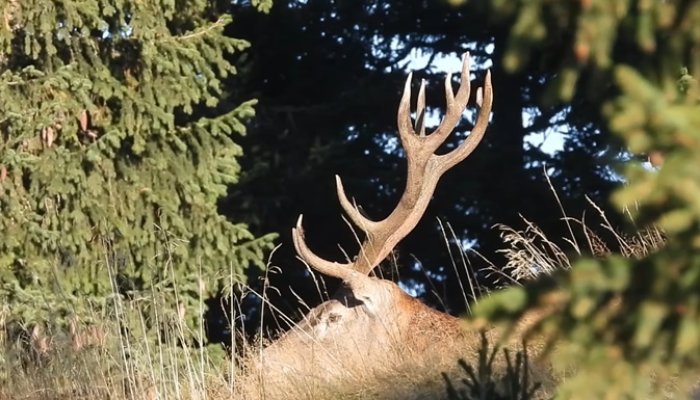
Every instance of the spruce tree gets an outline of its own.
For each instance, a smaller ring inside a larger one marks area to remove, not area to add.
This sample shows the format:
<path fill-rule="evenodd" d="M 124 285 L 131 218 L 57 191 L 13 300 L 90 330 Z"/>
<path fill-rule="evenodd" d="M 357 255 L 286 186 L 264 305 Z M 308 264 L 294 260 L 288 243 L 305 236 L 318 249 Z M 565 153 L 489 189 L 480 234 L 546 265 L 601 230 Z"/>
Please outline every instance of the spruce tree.
<path fill-rule="evenodd" d="M 506 2 L 493 0 L 492 4 L 498 11 L 514 13 L 515 21 L 511 33 L 511 45 L 504 61 L 513 70 L 554 38 L 568 40 L 569 48 L 560 73 L 550 83 L 554 97 L 567 102 L 576 91 L 606 90 L 607 96 L 602 103 L 602 114 L 611 130 L 635 157 L 626 162 L 623 169 L 625 182 L 611 197 L 618 210 L 629 212 L 641 227 L 651 226 L 663 233 L 666 242 L 663 248 L 637 260 L 613 256 L 602 259 L 581 259 L 568 271 L 560 271 L 523 287 L 512 288 L 485 299 L 477 307 L 477 312 L 494 320 L 515 321 L 528 311 L 537 311 L 542 317 L 531 330 L 546 340 L 556 366 L 568 376 L 558 388 L 557 399 L 620 398 L 665 398 L 686 397 L 693 386 L 697 387 L 700 370 L 700 195 L 700 99 L 700 2 L 670 1 L 661 2 L 592 0 L 575 3 L 558 3 L 542 1 L 520 2 L 517 8 Z M 599 87 L 580 87 L 579 80 L 586 75 L 599 76 Z M 649 158 L 649 164 L 638 161 Z"/>
<path fill-rule="evenodd" d="M 218 104 L 223 89 L 220 80 L 237 71 L 225 57 L 248 47 L 247 41 L 226 37 L 222 32 L 232 18 L 217 11 L 210 1 L 39 0 L 23 1 L 0 1 L 3 18 L 0 34 L 0 303 L 10 308 L 12 317 L 27 323 L 77 313 L 80 307 L 108 305 L 107 297 L 117 293 L 132 299 L 157 292 L 164 295 L 166 309 L 185 311 L 221 289 L 221 278 L 242 282 L 246 267 L 264 265 L 264 252 L 271 247 L 272 236 L 254 237 L 245 225 L 230 222 L 217 213 L 217 200 L 237 181 L 240 171 L 237 159 L 243 150 L 232 139 L 246 132 L 244 122 L 254 115 L 254 100 L 231 106 Z M 187 312 L 190 325 L 201 320 L 201 312 Z M 270 7 L 265 1 L 257 7 Z"/>

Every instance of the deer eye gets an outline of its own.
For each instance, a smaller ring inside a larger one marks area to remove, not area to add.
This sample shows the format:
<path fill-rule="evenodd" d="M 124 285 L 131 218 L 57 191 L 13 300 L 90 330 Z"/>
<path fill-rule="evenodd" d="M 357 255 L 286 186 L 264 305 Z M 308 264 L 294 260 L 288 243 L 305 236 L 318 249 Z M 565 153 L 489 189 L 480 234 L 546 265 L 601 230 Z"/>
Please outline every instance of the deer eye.
<path fill-rule="evenodd" d="M 331 313 L 328 317 L 328 322 L 331 323 L 336 323 L 341 320 L 342 316 L 339 314 L 335 313 Z"/>

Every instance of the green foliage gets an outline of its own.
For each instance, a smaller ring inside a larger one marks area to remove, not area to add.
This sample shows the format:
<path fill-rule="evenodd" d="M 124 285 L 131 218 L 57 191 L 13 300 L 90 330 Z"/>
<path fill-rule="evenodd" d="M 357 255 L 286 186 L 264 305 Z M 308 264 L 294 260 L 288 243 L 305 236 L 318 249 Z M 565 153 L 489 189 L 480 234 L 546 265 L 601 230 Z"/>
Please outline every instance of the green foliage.
<path fill-rule="evenodd" d="M 494 365 L 499 348 L 497 345 L 490 349 L 489 341 L 485 332 L 481 332 L 481 345 L 478 352 L 478 359 L 476 368 L 463 360 L 458 361 L 460 366 L 464 371 L 465 375 L 458 387 L 443 373 L 447 389 L 448 399 L 453 400 L 484 399 L 511 399 L 524 400 L 542 397 L 539 392 L 542 386 L 540 382 L 531 383 L 531 371 L 526 346 L 513 357 L 506 348 L 502 349 L 506 364 L 505 373 L 502 377 L 497 373 L 497 369 Z"/>
<path fill-rule="evenodd" d="M 699 107 L 700 103 L 700 89 L 696 81 L 684 70 L 676 85 L 658 89 L 629 67 L 622 66 L 617 69 L 617 81 L 623 93 L 608 109 L 611 127 L 627 140 L 631 151 L 639 153 L 658 152 L 665 155 L 664 168 L 652 173 L 638 165 L 629 165 L 625 173 L 630 179 L 630 185 L 616 194 L 614 199 L 618 205 L 631 204 L 636 200 L 649 222 L 659 225 L 670 235 L 683 235 L 685 243 L 695 249 L 700 248 L 700 210 L 697 200 L 700 196 L 700 134 L 697 129 L 700 125 Z"/>
<path fill-rule="evenodd" d="M 559 71 L 549 83 L 550 100 L 570 101 L 573 97 L 580 79 L 591 70 L 606 70 L 613 67 L 621 58 L 649 72 L 656 68 L 669 79 L 687 60 L 683 60 L 686 55 L 679 49 L 691 47 L 696 43 L 700 29 L 697 23 L 700 13 L 700 5 L 695 2 L 686 2 L 678 0 L 664 1 L 626 0 L 615 1 L 601 0 L 582 0 L 575 2 L 562 2 L 546 0 L 525 1 L 491 0 L 490 4 L 494 19 L 512 19 L 513 23 L 506 53 L 502 61 L 506 69 L 513 71 L 523 69 L 534 57 L 549 58 L 552 54 L 541 53 L 557 43 L 565 42 L 564 51 L 559 57 Z M 700 65 L 700 53 L 691 51 L 692 65 Z M 601 89 L 606 89 L 601 81 Z"/>
<path fill-rule="evenodd" d="M 259 11 L 265 13 L 269 13 L 272 7 L 273 2 L 270 0 L 253 0 L 252 3 L 255 8 Z"/>
<path fill-rule="evenodd" d="M 0 303 L 11 307 L 11 316 L 29 322 L 80 312 L 76 307 L 106 307 L 111 294 L 126 294 L 137 298 L 154 288 L 170 295 L 167 308 L 197 310 L 197 297 L 205 298 L 221 290 L 220 277 L 231 274 L 240 282 L 248 265 L 263 266 L 263 252 L 270 248 L 272 236 L 256 238 L 241 224 L 233 224 L 217 213 L 217 201 L 238 178 L 241 149 L 230 137 L 245 133 L 244 121 L 254 115 L 253 99 L 235 107 L 217 106 L 222 93 L 221 79 L 237 72 L 224 56 L 247 48 L 247 41 L 225 37 L 222 31 L 232 18 L 217 11 L 206 1 L 127 1 L 119 0 L 81 1 L 0 1 L 5 21 L 0 37 Z M 196 326 L 202 313 L 188 312 L 189 326 Z"/>
<path fill-rule="evenodd" d="M 635 4 L 637 13 L 618 29 L 635 28 L 638 48 L 641 52 L 657 51 L 658 67 L 651 69 L 620 65 L 614 67 L 616 85 L 620 92 L 605 105 L 605 114 L 611 130 L 624 140 L 631 152 L 658 156 L 665 161 L 656 170 L 632 161 L 623 168 L 627 183 L 614 194 L 613 200 L 621 210 L 631 208 L 637 220 L 660 227 L 667 234 L 668 243 L 663 249 L 640 260 L 611 257 L 604 260 L 583 259 L 576 263 L 570 272 L 561 272 L 523 288 L 514 288 L 485 300 L 479 306 L 479 314 L 512 321 L 523 316 L 527 310 L 541 316 L 531 333 L 542 335 L 550 345 L 557 344 L 552 356 L 558 368 L 566 370 L 575 365 L 575 373 L 562 384 L 558 394 L 558 398 L 641 398 L 666 391 L 688 392 L 690 386 L 696 384 L 700 363 L 700 213 L 697 200 L 700 196 L 700 94 L 697 83 L 688 72 L 700 69 L 699 48 L 700 4 L 693 3 L 683 10 L 677 2 L 639 2 Z M 670 34 L 663 44 L 656 41 L 662 32 Z M 606 17 L 602 17 L 594 23 L 606 26 Z M 674 22 L 675 32 L 670 32 L 669 17 Z M 521 302 L 514 308 L 511 299 Z"/>

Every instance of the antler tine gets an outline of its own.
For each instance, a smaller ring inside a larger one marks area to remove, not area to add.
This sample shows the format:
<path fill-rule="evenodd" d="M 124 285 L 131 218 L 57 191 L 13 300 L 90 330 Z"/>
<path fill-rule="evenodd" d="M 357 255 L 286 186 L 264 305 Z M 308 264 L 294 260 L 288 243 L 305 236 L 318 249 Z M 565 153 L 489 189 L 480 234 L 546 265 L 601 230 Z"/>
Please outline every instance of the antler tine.
<path fill-rule="evenodd" d="M 352 268 L 352 264 L 344 264 L 328 261 L 318 256 L 309 249 L 305 242 L 302 224 L 303 215 L 299 215 L 297 222 L 296 227 L 292 229 L 292 235 L 294 246 L 298 255 L 315 270 L 329 276 L 335 277 L 348 282 L 357 272 Z"/>
<path fill-rule="evenodd" d="M 416 118 L 416 130 L 420 137 L 425 137 L 425 97 L 426 81 L 422 78 L 421 83 L 418 95 L 417 103 Z"/>
<path fill-rule="evenodd" d="M 446 107 L 448 108 L 452 107 L 452 106 L 454 102 L 454 95 L 452 87 L 452 73 L 447 73 L 444 83 L 445 89 L 446 103 Z"/>
<path fill-rule="evenodd" d="M 455 96 L 453 93 L 451 83 L 451 77 L 448 75 L 445 82 L 446 98 L 446 111 L 442 121 L 433 133 L 429 137 L 426 145 L 432 154 L 440 146 L 455 127 L 461 118 L 462 114 L 468 103 L 470 92 L 470 81 L 469 77 L 470 71 L 470 58 L 469 51 L 463 54 L 460 86 Z"/>
<path fill-rule="evenodd" d="M 359 211 L 357 207 L 350 202 L 344 190 L 341 179 L 337 174 L 336 177 L 336 183 L 337 193 L 341 206 L 354 225 L 358 227 L 369 234 L 378 223 L 363 216 Z"/>
<path fill-rule="evenodd" d="M 408 151 L 414 147 L 413 143 L 415 142 L 415 132 L 412 126 L 411 119 L 410 103 L 411 97 L 411 89 L 412 73 L 409 73 L 405 83 L 397 114 L 397 125 L 403 148 Z"/>
<path fill-rule="evenodd" d="M 480 142 L 483 137 L 489 122 L 489 116 L 491 111 L 493 99 L 493 94 L 490 69 L 486 74 L 483 89 L 479 91 L 481 95 L 477 102 L 480 106 L 480 108 L 476 122 L 468 137 L 455 149 L 444 155 L 436 156 L 442 173 L 468 157 Z"/>

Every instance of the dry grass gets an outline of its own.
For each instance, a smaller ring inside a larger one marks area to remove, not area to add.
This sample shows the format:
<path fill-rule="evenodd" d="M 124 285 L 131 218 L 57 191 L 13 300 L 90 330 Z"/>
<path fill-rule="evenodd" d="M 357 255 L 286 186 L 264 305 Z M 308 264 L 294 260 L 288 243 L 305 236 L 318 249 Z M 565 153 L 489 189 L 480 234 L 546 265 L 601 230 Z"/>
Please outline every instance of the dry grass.
<path fill-rule="evenodd" d="M 564 215 L 561 220 L 568 225 L 570 237 L 560 238 L 556 241 L 552 240 L 534 223 L 521 216 L 525 227 L 520 229 L 500 224 L 496 226 L 506 247 L 497 251 L 504 255 L 507 261 L 503 268 L 490 264 L 489 268 L 491 273 L 501 277 L 505 286 L 515 283 L 533 279 L 541 274 L 549 274 L 558 270 L 567 270 L 571 268 L 572 261 L 581 256 L 591 256 L 602 258 L 614 253 L 630 258 L 640 259 L 664 246 L 666 241 L 664 232 L 654 226 L 637 228 L 633 234 L 628 234 L 613 226 L 604 211 L 588 198 L 590 206 L 596 211 L 598 223 L 594 226 L 589 225 L 584 218 L 578 219 Z M 630 212 L 625 212 L 630 224 L 634 225 L 634 220 Z"/>
<path fill-rule="evenodd" d="M 459 399 L 473 387 L 501 387 L 507 371 L 505 358 L 499 353 L 490 367 L 495 373 L 478 374 L 478 379 L 469 380 L 463 366 L 456 363 L 459 358 L 465 358 L 475 370 L 484 371 L 477 356 L 482 348 L 473 341 L 454 344 L 454 352 L 447 358 L 444 351 L 435 351 L 435 357 L 414 358 L 410 348 L 389 349 L 386 353 L 386 362 L 373 368 L 360 365 L 348 368 L 345 374 L 330 382 L 306 376 L 285 376 L 282 382 L 265 381 L 265 377 L 248 374 L 240 358 L 228 359 L 214 356 L 203 349 L 182 347 L 177 341 L 156 341 L 144 332 L 133 332 L 128 337 L 122 334 L 118 323 L 103 321 L 103 325 L 81 325 L 74 336 L 68 331 L 41 332 L 37 329 L 24 330 L 4 325 L 0 342 L 0 399 L 232 399 Z M 255 354 L 262 344 L 246 344 L 248 354 Z M 7 332 L 23 332 L 12 338 Z M 184 326 L 175 330 L 181 332 Z"/>
<path fill-rule="evenodd" d="M 27 330 L 15 325 L 0 327 L 0 399 L 180 399 L 231 398 L 232 390 L 226 375 L 227 368 L 216 355 L 204 349 L 184 348 L 176 343 L 180 340 L 165 341 L 157 339 L 151 334 L 135 331 L 128 335 L 124 334 L 123 325 L 113 320 L 105 320 L 95 323 L 75 325 L 76 331 L 55 327 L 49 331 L 39 325 Z M 173 335 L 181 334 L 184 330 L 177 328 Z"/>
<path fill-rule="evenodd" d="M 54 320 L 28 327 L 12 324 L 8 309 L 0 319 L 0 399 L 232 399 L 460 399 L 477 387 L 482 389 L 508 386 L 501 383 L 506 377 L 506 360 L 500 351 L 490 367 L 495 372 L 484 374 L 483 366 L 479 367 L 480 342 L 473 340 L 453 344 L 452 352 L 436 349 L 433 357 L 415 357 L 410 346 L 386 350 L 386 362 L 370 369 L 363 365 L 350 366 L 340 378 L 329 382 L 306 376 L 284 376 L 283 382 L 273 382 L 249 373 L 245 364 L 263 348 L 263 341 L 248 343 L 240 336 L 233 336 L 231 346 L 238 344 L 241 356 L 229 357 L 219 348 L 186 347 L 188 329 L 176 312 L 159 311 L 163 306 L 154 294 L 150 304 L 115 296 L 117 314 L 106 318 L 97 309 L 86 316 L 73 316 L 66 325 Z M 156 319 L 163 321 L 163 329 L 155 333 L 145 328 L 146 321 L 133 317 L 140 315 L 139 307 L 156 310 Z M 469 379 L 463 366 L 456 362 L 461 358 L 480 373 L 477 379 Z"/>
<path fill-rule="evenodd" d="M 543 398 L 552 391 L 554 382 L 549 380 L 550 372 L 546 367 L 521 360 L 526 352 L 518 353 L 517 343 L 510 347 L 517 350 L 506 353 L 489 346 L 499 339 L 485 332 L 483 338 L 476 329 L 473 334 L 451 344 L 451 352 L 437 347 L 431 356 L 421 352 L 417 357 L 409 345 L 400 345 L 383 352 L 384 362 L 364 364 L 355 358 L 338 360 L 338 364 L 326 369 L 320 369 L 316 375 L 290 374 L 279 374 L 265 369 L 251 368 L 252 373 L 245 376 L 241 382 L 244 398 L 276 400 L 293 399 L 457 399 L 475 398 L 502 399 L 520 398 L 524 399 Z M 514 397 L 509 394 L 508 388 L 517 393 L 520 387 L 528 387 L 530 395 L 526 397 Z M 334 369 L 334 374 L 327 374 L 326 370 L 343 365 L 340 370 Z M 517 352 L 520 361 L 514 359 Z M 509 364 L 518 368 L 509 368 Z"/>
<path fill-rule="evenodd" d="M 52 321 L 28 327 L 10 323 L 10 309 L 0 310 L 0 399 L 228 399 L 232 398 L 301 399 L 441 399 L 492 398 L 537 398 L 551 396 L 556 384 L 546 367 L 531 361 L 518 368 L 532 367 L 531 373 L 513 374 L 514 359 L 507 360 L 499 350 L 490 365 L 488 354 L 476 330 L 465 343 L 456 343 L 450 357 L 444 357 L 445 351 L 435 351 L 436 357 L 413 357 L 411 349 L 406 347 L 386 351 L 386 363 L 370 368 L 362 365 L 347 369 L 340 379 L 326 381 L 307 376 L 285 376 L 283 381 L 272 383 L 263 376 L 252 374 L 245 366 L 261 352 L 263 342 L 247 343 L 242 336 L 233 335 L 230 346 L 248 357 L 229 356 L 219 347 L 200 348 L 183 346 L 191 335 L 180 319 L 160 315 L 166 329 L 154 333 L 145 329 L 145 321 L 133 320 L 140 307 L 158 310 L 163 304 L 138 304 L 114 295 L 118 314 L 106 318 L 96 310 L 88 315 L 75 316 L 67 326 Z M 591 202 L 601 222 L 595 227 L 588 227 L 584 220 L 562 217 L 572 236 L 552 241 L 533 223 L 523 218 L 524 229 L 499 226 L 505 247 L 502 251 L 508 261 L 504 267 L 489 266 L 491 273 L 500 276 L 504 286 L 530 279 L 539 274 L 570 268 L 573 256 L 588 254 L 603 257 L 613 251 L 629 257 L 640 257 L 664 245 L 664 235 L 656 228 L 643 228 L 633 235 L 624 235 L 613 227 L 601 209 Z M 465 301 L 483 294 L 466 252 L 449 243 L 458 243 L 451 226 L 443 227 L 444 237 L 452 256 L 452 266 L 465 284 L 463 291 Z M 602 231 L 615 242 L 607 244 L 596 231 Z M 525 396 L 538 381 L 545 387 Z M 511 392 L 499 394 L 488 392 L 495 387 Z M 323 292 L 323 282 L 317 282 L 318 292 Z M 279 319 L 288 320 L 286 315 L 276 315 Z M 466 360 L 467 364 L 458 364 L 457 359 Z M 263 312 L 276 312 L 267 308 Z M 264 301 L 264 292 L 259 294 Z"/>

